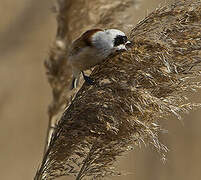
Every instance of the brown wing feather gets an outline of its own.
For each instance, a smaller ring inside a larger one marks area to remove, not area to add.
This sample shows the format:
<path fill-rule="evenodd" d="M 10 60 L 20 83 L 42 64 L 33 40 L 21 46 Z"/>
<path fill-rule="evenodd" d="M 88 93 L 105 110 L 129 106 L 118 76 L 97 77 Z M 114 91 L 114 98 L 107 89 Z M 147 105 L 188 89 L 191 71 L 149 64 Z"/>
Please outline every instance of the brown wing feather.
<path fill-rule="evenodd" d="M 85 43 L 87 46 L 92 46 L 91 42 L 91 38 L 93 34 L 99 31 L 104 31 L 101 29 L 96 28 L 98 29 L 93 29 L 89 30 L 82 34 L 81 38 Z"/>
<path fill-rule="evenodd" d="M 81 51 L 83 47 L 90 46 L 92 46 L 90 38 L 91 38 L 93 34 L 99 31 L 102 31 L 102 29 L 98 29 L 98 28 L 96 29 L 92 29 L 85 32 L 77 39 L 73 42 L 71 46 L 70 53 L 69 55 L 71 56 L 75 55 L 79 53 L 79 51 Z"/>

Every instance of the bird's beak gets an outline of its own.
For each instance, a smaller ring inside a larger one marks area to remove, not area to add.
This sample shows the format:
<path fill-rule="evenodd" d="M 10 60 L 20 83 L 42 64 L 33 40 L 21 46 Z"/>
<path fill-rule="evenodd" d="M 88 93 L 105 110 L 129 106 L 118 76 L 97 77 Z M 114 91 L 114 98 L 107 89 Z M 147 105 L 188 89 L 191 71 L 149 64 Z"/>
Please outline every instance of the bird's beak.
<path fill-rule="evenodd" d="M 130 41 L 128 41 L 124 44 L 122 44 L 118 46 L 115 50 L 115 51 L 120 52 L 127 51 L 131 48 L 132 44 Z"/>
<path fill-rule="evenodd" d="M 125 47 L 128 52 L 128 49 L 130 49 L 132 45 L 133 44 L 129 41 L 128 40 L 125 44 Z"/>

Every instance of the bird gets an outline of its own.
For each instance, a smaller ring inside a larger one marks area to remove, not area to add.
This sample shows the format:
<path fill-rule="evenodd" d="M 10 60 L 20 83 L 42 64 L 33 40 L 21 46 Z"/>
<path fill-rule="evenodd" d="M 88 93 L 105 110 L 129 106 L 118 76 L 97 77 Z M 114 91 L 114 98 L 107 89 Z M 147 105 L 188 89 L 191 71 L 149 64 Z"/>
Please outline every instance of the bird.
<path fill-rule="evenodd" d="M 131 44 L 124 32 L 121 31 L 117 29 L 103 29 L 95 28 L 97 29 L 92 29 L 88 30 L 85 32 L 79 37 L 72 42 L 72 44 L 69 49 L 68 58 L 68 63 L 71 65 L 73 77 L 71 85 L 71 90 L 77 87 L 79 82 L 80 75 L 82 74 L 84 79 L 88 84 L 93 85 L 94 83 L 93 79 L 88 76 L 84 75 L 84 71 L 89 69 L 93 67 L 101 62 L 111 55 L 117 52 L 119 52 L 127 50 L 126 46 Z"/>

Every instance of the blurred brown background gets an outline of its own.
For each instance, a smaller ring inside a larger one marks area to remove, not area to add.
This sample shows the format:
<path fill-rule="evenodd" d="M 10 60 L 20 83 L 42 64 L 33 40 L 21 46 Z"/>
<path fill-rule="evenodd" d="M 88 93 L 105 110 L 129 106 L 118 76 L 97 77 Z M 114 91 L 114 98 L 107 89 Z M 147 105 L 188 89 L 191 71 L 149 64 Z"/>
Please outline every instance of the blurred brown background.
<path fill-rule="evenodd" d="M 33 179 L 34 175 L 42 157 L 48 119 L 47 112 L 47 107 L 51 100 L 51 90 L 46 79 L 45 70 L 43 63 L 48 54 L 48 50 L 55 36 L 56 30 L 56 23 L 55 16 L 50 9 L 54 1 L 45 0 L 41 1 L 37 0 L 22 0 L 18 1 L 8 0 L 1 0 L 0 11 L 0 79 L 1 84 L 0 93 L 0 117 L 1 121 L 0 136 L 0 180 L 24 180 Z M 201 180 L 201 133 L 200 129 L 201 125 L 201 110 L 197 111 L 185 116 L 184 121 L 184 125 L 179 121 L 172 118 L 168 121 L 163 122 L 164 127 L 169 130 L 169 134 L 164 134 L 161 139 L 170 149 L 167 162 L 163 164 L 159 156 L 155 151 L 148 147 L 137 148 L 131 153 L 120 159 L 117 164 L 121 170 L 129 174 L 121 177 L 109 178 L 116 180 L 171 180 Z M 139 8 L 133 12 L 133 24 L 135 24 L 163 2 L 162 0 L 144 0 L 139 4 Z M 201 102 L 201 91 L 191 98 Z M 61 179 L 74 179 L 66 177 Z"/>

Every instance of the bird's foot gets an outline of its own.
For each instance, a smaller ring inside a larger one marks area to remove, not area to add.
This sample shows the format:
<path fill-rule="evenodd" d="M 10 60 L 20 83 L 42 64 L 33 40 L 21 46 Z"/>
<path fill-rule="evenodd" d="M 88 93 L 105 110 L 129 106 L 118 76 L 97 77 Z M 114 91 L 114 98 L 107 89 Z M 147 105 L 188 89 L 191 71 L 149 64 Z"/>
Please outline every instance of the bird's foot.
<path fill-rule="evenodd" d="M 84 79 L 89 85 L 94 85 L 95 83 L 93 79 L 88 76 L 85 75 L 84 72 L 82 72 Z"/>

